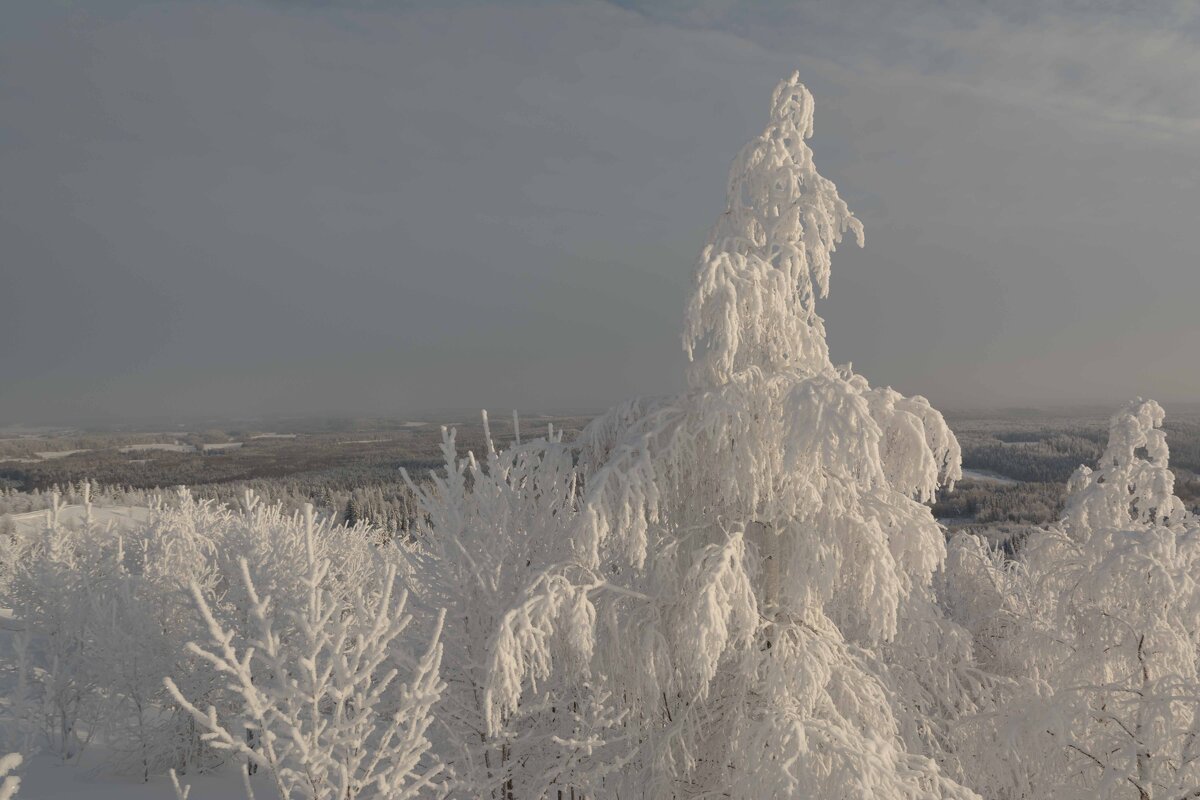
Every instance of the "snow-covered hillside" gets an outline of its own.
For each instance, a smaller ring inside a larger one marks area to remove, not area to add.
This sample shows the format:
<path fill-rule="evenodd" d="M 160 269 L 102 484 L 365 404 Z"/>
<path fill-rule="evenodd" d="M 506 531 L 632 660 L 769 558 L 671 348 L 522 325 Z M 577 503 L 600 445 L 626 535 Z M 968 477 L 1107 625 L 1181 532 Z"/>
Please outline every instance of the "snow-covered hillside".
<path fill-rule="evenodd" d="M 92 524 L 103 527 L 111 527 L 116 531 L 132 531 L 145 524 L 151 517 L 151 509 L 144 506 L 94 506 L 89 510 L 83 505 L 62 505 L 56 512 L 51 509 L 8 516 L 17 532 L 26 534 L 43 529 L 56 520 L 58 524 L 71 529 L 77 529 L 85 524 L 90 512 Z"/>

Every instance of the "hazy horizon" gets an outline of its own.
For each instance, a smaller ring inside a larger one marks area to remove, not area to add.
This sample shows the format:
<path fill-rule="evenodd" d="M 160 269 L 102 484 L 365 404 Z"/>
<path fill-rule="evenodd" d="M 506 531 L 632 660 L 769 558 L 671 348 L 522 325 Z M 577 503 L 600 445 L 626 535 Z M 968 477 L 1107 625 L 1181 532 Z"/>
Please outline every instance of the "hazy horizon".
<path fill-rule="evenodd" d="M 1138 395 L 1172 406 L 1200 402 L 1200 228 L 1192 220 L 1200 203 L 1200 15 L 1188 4 L 1145 4 L 1083 11 L 1073 3 L 940 6 L 930 0 L 844 4 L 584 2 L 552 3 L 184 2 L 13 0 L 0 8 L 0 241 L 4 243 L 0 426 L 293 416 L 401 417 L 439 409 L 599 410 L 630 395 L 674 393 L 684 386 L 679 332 L 694 259 L 724 202 L 726 170 L 739 148 L 766 123 L 771 87 L 795 69 L 816 97 L 815 161 L 866 226 L 866 249 L 847 244 L 834 256 L 830 298 L 819 303 L 835 362 L 850 361 L 871 383 L 926 396 L 943 411 L 1070 406 L 1112 408 Z"/>
<path fill-rule="evenodd" d="M 261 432 L 284 430 L 291 432 L 310 432 L 344 426 L 348 430 L 417 422 L 429 424 L 475 424 L 485 411 L 494 425 L 507 426 L 515 409 L 523 432 L 541 436 L 547 419 L 596 417 L 610 407 L 544 408 L 514 408 L 494 406 L 419 409 L 398 413 L 357 414 L 341 411 L 278 415 L 268 413 L 249 415 L 191 415 L 149 414 L 138 417 L 106 416 L 0 422 L 0 436 L 60 431 L 150 433 L 180 433 L 207 430 Z M 1107 419 L 1136 397 L 1108 403 L 1055 403 L 990 406 L 943 406 L 938 409 L 952 422 L 956 419 L 1057 419 L 1086 420 Z M 1162 402 L 1169 422 L 1178 417 L 1200 414 L 1200 401 Z"/>

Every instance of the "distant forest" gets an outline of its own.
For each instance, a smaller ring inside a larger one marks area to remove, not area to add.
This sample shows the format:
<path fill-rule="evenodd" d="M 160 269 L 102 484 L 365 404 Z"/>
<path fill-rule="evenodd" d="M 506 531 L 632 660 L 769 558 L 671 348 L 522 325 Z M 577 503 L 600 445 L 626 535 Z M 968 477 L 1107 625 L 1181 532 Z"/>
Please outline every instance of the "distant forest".
<path fill-rule="evenodd" d="M 236 428 L 177 433 L 80 432 L 72 431 L 24 435 L 0 439 L 0 530 L 5 516 L 47 509 L 57 491 L 64 503 L 80 503 L 83 482 L 92 484 L 94 502 L 111 505 L 145 505 L 157 497 L 171 498 L 173 487 L 187 485 L 195 496 L 236 507 L 249 489 L 261 500 L 294 511 L 311 502 L 321 514 L 343 524 L 364 522 L 389 532 L 406 531 L 414 512 L 412 493 L 400 474 L 403 468 L 418 482 L 441 463 L 441 423 L 357 420 L 333 425 L 325 423 L 292 426 L 265 433 Z M 485 446 L 483 424 L 479 419 L 449 422 L 457 434 L 456 445 L 462 457 L 469 451 L 480 453 Z M 570 434 L 587 421 L 576 417 L 542 417 L 519 420 L 519 430 L 527 437 L 544 435 L 549 424 Z M 515 438 L 512 418 L 501 418 L 490 425 L 496 446 L 506 445 Z"/>
<path fill-rule="evenodd" d="M 946 415 L 963 449 L 963 469 L 1001 477 L 1008 481 L 966 478 L 952 491 L 942 491 L 933 507 L 935 515 L 953 528 L 977 528 L 1009 524 L 1041 525 L 1057 520 L 1062 512 L 1066 482 L 1080 465 L 1094 467 L 1107 439 L 1107 416 L 1083 412 L 1075 416 L 1056 413 Z M 1200 508 L 1200 413 L 1169 413 L 1164 426 L 1171 451 L 1171 466 L 1176 476 L 1176 494 L 1191 508 Z"/>
<path fill-rule="evenodd" d="M 294 510 L 311 501 L 319 512 L 339 522 L 365 522 L 391 533 L 407 530 L 415 512 L 411 492 L 399 473 L 403 467 L 416 481 L 441 464 L 441 425 L 435 422 L 360 420 L 331 424 L 295 425 L 284 432 L 255 432 L 234 427 L 176 434 L 71 432 L 22 436 L 0 440 L 0 517 L 47 508 L 54 490 L 63 494 L 63 502 L 77 502 L 82 481 L 92 481 L 99 503 L 144 504 L 163 490 L 185 484 L 198 496 L 236 507 L 248 489 L 266 501 Z M 1062 511 L 1066 480 L 1081 465 L 1094 466 L 1107 435 L 1107 418 L 1100 414 L 1065 415 L 1048 413 L 947 415 L 963 449 L 963 469 L 986 475 L 985 480 L 968 476 L 951 491 L 941 491 L 932 509 L 950 529 L 970 528 L 1003 542 L 1027 526 L 1055 521 Z M 1200 414 L 1176 414 L 1165 422 L 1178 495 L 1192 509 L 1200 506 Z M 569 434 L 587 423 L 584 417 L 545 417 L 519 422 L 526 437 L 543 435 L 549 423 Z M 484 435 L 480 420 L 455 421 L 459 454 L 483 449 Z M 498 445 L 510 442 L 514 434 L 510 417 L 492 422 L 491 431 Z"/>

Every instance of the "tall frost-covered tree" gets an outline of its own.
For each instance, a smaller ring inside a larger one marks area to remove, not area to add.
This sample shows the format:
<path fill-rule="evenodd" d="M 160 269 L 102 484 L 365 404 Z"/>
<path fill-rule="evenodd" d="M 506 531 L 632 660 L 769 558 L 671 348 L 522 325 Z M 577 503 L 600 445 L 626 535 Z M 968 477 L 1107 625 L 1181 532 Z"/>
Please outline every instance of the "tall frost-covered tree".
<path fill-rule="evenodd" d="M 1200 589 L 1196 571 L 1200 563 L 1200 522 L 1173 493 L 1174 477 L 1169 469 L 1162 408 L 1155 402 L 1138 400 L 1112 417 L 1108 445 L 1095 470 L 1082 466 L 1070 480 L 1065 516 L 1059 524 L 1031 534 L 1018 567 L 995 583 L 1006 588 L 991 598 L 987 626 L 976 626 L 976 637 L 987 642 L 978 650 L 1004 654 L 993 665 L 1020 682 L 995 714 L 984 718 L 977 759 L 993 797 L 1118 798 L 1137 800 L 1200 798 Z"/>
<path fill-rule="evenodd" d="M 862 241 L 862 227 L 829 181 L 816 172 L 807 140 L 812 134 L 813 98 L 795 75 L 775 88 L 768 128 L 741 151 L 730 173 L 727 208 L 711 232 L 697 266 L 684 329 L 689 391 L 673 398 L 627 402 L 589 425 L 578 444 L 584 492 L 568 529 L 570 556 L 545 568 L 504 618 L 491 647 L 486 721 L 493 734 L 538 695 L 540 685 L 566 669 L 593 683 L 616 709 L 623 726 L 605 745 L 624 748 L 622 771 L 606 778 L 600 796 L 664 798 L 962 798 L 975 796 L 945 776 L 912 731 L 924 729 L 922 703 L 898 696 L 901 687 L 921 684 L 919 669 L 897 665 L 918 680 L 895 680 L 886 645 L 902 626 L 917 652 L 940 652 L 948 629 L 929 599 L 930 578 L 946 556 L 942 531 L 923 502 L 960 476 L 960 449 L 941 416 L 921 397 L 906 398 L 831 363 L 816 302 L 828 292 L 831 255 L 847 231 Z"/>

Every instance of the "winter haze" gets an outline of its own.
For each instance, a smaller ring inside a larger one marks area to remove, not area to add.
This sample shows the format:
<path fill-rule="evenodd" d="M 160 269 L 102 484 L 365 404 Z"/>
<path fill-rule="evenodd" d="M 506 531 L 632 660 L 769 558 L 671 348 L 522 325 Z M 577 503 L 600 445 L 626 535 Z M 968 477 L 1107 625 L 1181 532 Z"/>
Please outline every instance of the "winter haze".
<path fill-rule="evenodd" d="M 707 226 L 721 211 L 727 168 L 743 142 L 761 130 L 764 99 L 780 78 L 797 69 L 817 99 L 815 157 L 866 228 L 866 249 L 844 244 L 834 258 L 831 297 L 820 303 L 835 360 L 944 408 L 1086 401 L 1110 406 L 1138 394 L 1169 402 L 1200 398 L 1199 268 L 1200 19 L 1191 3 L 876 3 L 163 3 L 10 1 L 0 6 L 0 336 L 0 423 L 192 414 L 397 413 L 430 408 L 600 408 L 632 394 L 676 391 L 684 381 L 679 336 L 688 279 Z"/>

